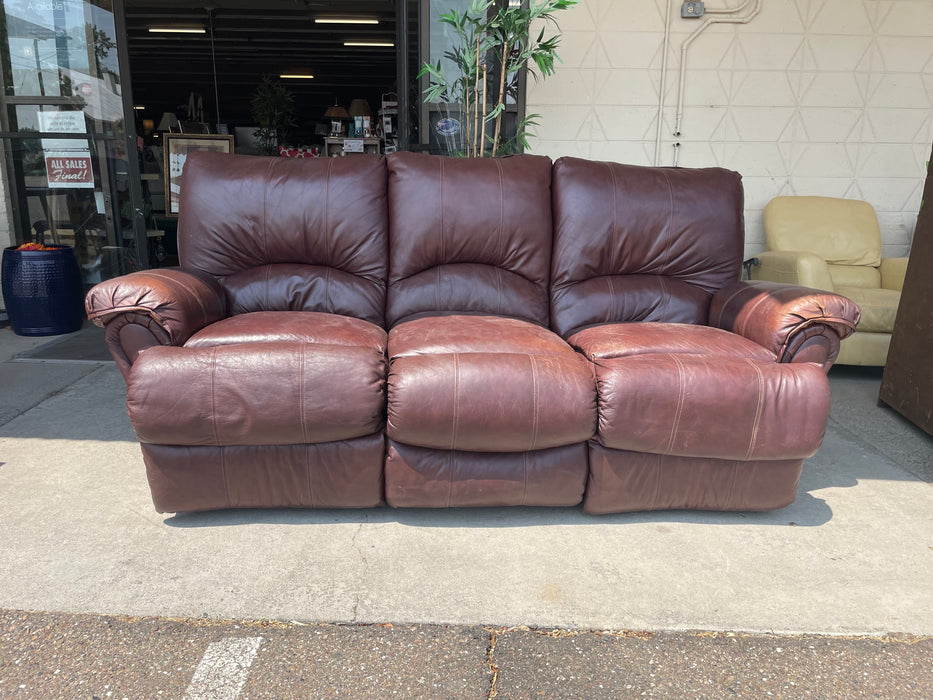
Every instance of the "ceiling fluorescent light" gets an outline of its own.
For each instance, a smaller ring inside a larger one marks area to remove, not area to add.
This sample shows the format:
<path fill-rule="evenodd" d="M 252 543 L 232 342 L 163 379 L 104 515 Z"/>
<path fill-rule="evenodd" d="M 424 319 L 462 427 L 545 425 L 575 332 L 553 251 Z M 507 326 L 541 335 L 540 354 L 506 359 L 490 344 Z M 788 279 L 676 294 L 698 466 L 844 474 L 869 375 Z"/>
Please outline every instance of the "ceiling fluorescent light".
<path fill-rule="evenodd" d="M 366 41 L 345 41 L 343 45 L 349 47 L 394 47 L 394 42 Z"/>
<path fill-rule="evenodd" d="M 141 111 L 146 109 L 145 106 L 146 105 L 134 105 L 133 108 L 135 110 L 139 110 Z"/>
<path fill-rule="evenodd" d="M 318 24 L 339 24 L 372 25 L 379 25 L 379 19 L 348 18 L 334 17 L 332 18 L 315 18 L 314 22 Z"/>
<path fill-rule="evenodd" d="M 149 27 L 148 31 L 151 33 L 174 33 L 197 34 L 205 34 L 206 32 L 205 28 L 191 27 L 170 27 Z"/>
<path fill-rule="evenodd" d="M 279 75 L 279 79 L 312 79 L 315 77 L 311 74 L 305 73 L 284 73 Z"/>

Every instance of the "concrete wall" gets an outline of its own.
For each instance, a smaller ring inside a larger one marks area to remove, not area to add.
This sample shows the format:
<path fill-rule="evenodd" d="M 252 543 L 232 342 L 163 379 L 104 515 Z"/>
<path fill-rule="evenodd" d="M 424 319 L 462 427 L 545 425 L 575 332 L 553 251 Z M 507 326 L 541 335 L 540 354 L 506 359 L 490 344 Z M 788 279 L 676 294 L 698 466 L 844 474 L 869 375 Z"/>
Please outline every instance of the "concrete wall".
<path fill-rule="evenodd" d="M 707 19 L 681 19 L 681 0 L 581 0 L 578 6 L 557 14 L 563 36 L 557 73 L 542 82 L 529 81 L 528 112 L 542 115 L 531 152 L 552 156 L 571 155 L 638 164 L 654 165 L 666 4 L 670 2 L 670 36 L 659 165 L 673 165 L 675 140 L 681 144 L 677 158 L 681 167 L 721 165 L 743 174 L 746 193 L 746 251 L 749 255 L 764 249 L 761 209 L 776 195 L 824 195 L 868 200 L 879 214 L 885 256 L 907 255 L 916 221 L 933 135 L 933 0 L 761 0 L 760 11 L 747 25 L 710 25 L 688 47 L 681 136 L 673 138 L 682 43 Z M 706 0 L 707 10 L 741 7 L 741 0 Z M 741 12 L 720 17 L 747 15 L 757 3 L 750 0 Z"/>

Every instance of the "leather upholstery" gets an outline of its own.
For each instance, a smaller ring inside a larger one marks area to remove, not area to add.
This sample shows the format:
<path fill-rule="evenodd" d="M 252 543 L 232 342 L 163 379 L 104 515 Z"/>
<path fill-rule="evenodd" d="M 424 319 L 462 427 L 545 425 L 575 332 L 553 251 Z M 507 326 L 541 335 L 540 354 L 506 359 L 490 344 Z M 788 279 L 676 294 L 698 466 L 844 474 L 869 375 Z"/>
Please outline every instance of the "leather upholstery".
<path fill-rule="evenodd" d="M 741 511 L 773 510 L 787 506 L 795 500 L 803 463 L 801 459 L 757 461 L 726 460 L 653 454 L 610 449 L 592 443 L 589 460 L 590 468 L 583 511 L 594 514 L 679 508 L 704 510 Z"/>
<path fill-rule="evenodd" d="M 189 338 L 184 346 L 201 348 L 250 343 L 288 343 L 321 344 L 336 346 L 355 346 L 372 348 L 380 354 L 385 354 L 387 345 L 387 334 L 383 329 L 360 319 L 318 312 L 254 312 L 230 317 L 206 327 Z"/>
<path fill-rule="evenodd" d="M 824 372 L 858 319 L 858 306 L 838 295 L 797 286 L 738 282 L 742 247 L 742 190 L 738 174 L 719 169 L 657 169 L 561 158 L 554 166 L 541 156 L 461 160 L 406 153 L 302 161 L 194 153 L 186 164 L 180 225 L 181 270 L 147 272 L 103 282 L 87 300 L 127 381 L 128 412 L 142 446 L 154 504 L 160 512 L 248 507 L 434 507 L 579 504 L 591 513 L 658 508 L 768 509 L 793 501 L 803 460 L 819 447 L 828 417 L 828 384 Z"/>
<path fill-rule="evenodd" d="M 763 281 L 752 281 L 733 284 L 719 291 L 711 303 L 709 324 L 743 336 L 771 350 L 782 361 L 794 361 L 787 351 L 792 347 L 795 336 L 815 324 L 832 329 L 838 339 L 849 337 L 859 320 L 859 307 L 849 299 L 833 294 L 825 294 L 792 285 L 784 285 Z M 831 367 L 838 344 L 831 354 L 822 361 L 826 372 Z"/>
<path fill-rule="evenodd" d="M 761 345 L 736 334 L 717 328 L 684 324 L 664 323 L 620 323 L 590 327 L 575 334 L 568 339 L 569 344 L 591 360 L 629 357 L 646 354 L 669 353 L 711 355 L 718 357 L 745 358 L 766 362 L 775 362 L 775 354 Z"/>
<path fill-rule="evenodd" d="M 860 333 L 870 332 L 881 333 L 889 333 L 893 330 L 900 298 L 900 292 L 890 289 L 858 287 L 836 286 L 836 293 L 849 299 L 857 305 L 860 311 L 860 317 L 857 328 Z"/>
<path fill-rule="evenodd" d="M 547 326 L 548 319 L 548 287 L 552 232 L 550 186 L 552 165 L 547 157 L 524 155 L 493 159 L 460 159 L 399 152 L 389 160 L 389 204 L 391 235 L 387 323 L 389 327 L 417 315 L 444 313 L 482 313 L 517 318 Z"/>
<path fill-rule="evenodd" d="M 533 451 L 586 441 L 594 434 L 596 397 L 592 371 L 584 360 L 554 334 L 526 322 L 503 318 L 446 316 L 413 320 L 396 327 L 389 334 L 390 369 L 387 435 L 392 440 L 416 446 L 465 451 L 498 452 Z M 446 347 L 435 345 L 434 337 L 446 338 Z M 396 337 L 402 336 L 401 354 L 396 354 Z M 456 342 L 458 333 L 468 337 L 462 342 Z"/>
<path fill-rule="evenodd" d="M 218 281 L 211 275 L 192 270 L 169 268 L 132 273 L 95 286 L 86 297 L 85 302 L 88 318 L 97 325 L 105 327 L 105 336 L 115 360 L 125 380 L 129 377 L 130 367 L 143 349 L 157 345 L 181 345 L 196 331 L 223 318 L 227 313 L 226 296 Z"/>
<path fill-rule="evenodd" d="M 317 311 L 357 317 L 383 326 L 388 239 L 385 159 L 369 156 L 338 159 L 310 159 L 262 158 L 195 151 L 186 160 L 178 233 L 179 256 L 182 266 L 205 272 L 218 278 L 228 294 L 231 312 L 236 314 L 251 311 Z"/>
<path fill-rule="evenodd" d="M 317 508 L 367 508 L 383 504 L 383 465 L 385 450 L 383 433 L 379 433 L 354 439 L 314 444 L 238 446 L 189 446 L 141 444 L 154 506 L 159 513 L 262 507 Z"/>
<path fill-rule="evenodd" d="M 583 496 L 587 470 L 586 444 L 581 443 L 530 452 L 489 453 L 435 450 L 396 443 L 390 440 L 386 464 L 386 502 L 393 507 L 431 507 L 436 508 L 490 506 L 570 506 L 579 504 Z"/>
<path fill-rule="evenodd" d="M 822 440 L 829 408 L 829 388 L 821 368 L 813 363 L 794 365 L 708 355 L 685 354 L 675 352 L 596 360 L 599 402 L 598 442 L 608 448 L 654 454 L 738 460 L 770 460 L 808 457 L 815 453 Z"/>
<path fill-rule="evenodd" d="M 140 442 L 179 445 L 277 445 L 327 442 L 350 439 L 374 433 L 383 427 L 385 396 L 385 357 L 381 348 L 339 345 L 269 342 L 197 348 L 152 347 L 140 355 L 131 372 L 127 395 L 128 413 Z"/>
<path fill-rule="evenodd" d="M 802 196 L 786 196 L 773 198 L 766 207 L 764 213 L 764 223 L 767 249 L 772 250 L 807 251 L 812 252 L 831 264 L 846 266 L 866 266 L 877 267 L 881 260 L 881 241 L 879 224 L 873 208 L 868 202 L 830 197 Z"/>
<path fill-rule="evenodd" d="M 560 158 L 553 167 L 554 246 L 551 294 L 552 327 L 564 338 L 587 326 L 604 323 L 647 321 L 705 324 L 712 293 L 738 279 L 743 249 L 743 196 L 739 174 L 718 168 L 696 169 L 655 168 L 589 161 L 576 158 Z"/>
<path fill-rule="evenodd" d="M 197 330 L 224 317 L 227 311 L 225 294 L 213 276 L 195 271 L 168 268 L 131 273 L 118 279 L 110 284 L 95 286 L 87 296 L 86 303 L 89 319 L 102 326 L 118 315 L 130 313 L 148 316 L 164 331 L 170 344 L 181 344 Z"/>
<path fill-rule="evenodd" d="M 900 292 L 903 288 L 906 276 L 909 258 L 905 257 L 899 258 L 886 258 L 882 260 L 879 270 L 881 275 L 881 284 L 882 288 Z"/>

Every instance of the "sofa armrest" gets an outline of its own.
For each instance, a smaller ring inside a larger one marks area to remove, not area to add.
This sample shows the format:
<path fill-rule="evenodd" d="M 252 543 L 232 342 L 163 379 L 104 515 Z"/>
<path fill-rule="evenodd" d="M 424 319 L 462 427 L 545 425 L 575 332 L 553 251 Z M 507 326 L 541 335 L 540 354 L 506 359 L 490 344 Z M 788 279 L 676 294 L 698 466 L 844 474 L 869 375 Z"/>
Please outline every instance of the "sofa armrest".
<path fill-rule="evenodd" d="M 198 330 L 225 317 L 227 313 L 225 292 L 214 277 L 205 273 L 177 268 L 164 268 L 133 273 L 105 281 L 93 287 L 86 297 L 85 304 L 89 320 L 105 328 L 105 335 L 109 348 L 125 378 L 139 353 L 147 347 L 158 345 L 181 345 Z"/>
<path fill-rule="evenodd" d="M 882 259 L 880 267 L 881 279 L 881 288 L 897 291 L 902 291 L 907 269 L 909 259 L 906 257 L 900 257 L 896 258 L 888 258 Z"/>
<path fill-rule="evenodd" d="M 813 253 L 802 251 L 766 251 L 755 255 L 759 264 L 751 267 L 751 279 L 783 283 L 823 290 L 833 291 L 834 287 L 827 263 L 823 258 Z"/>
<path fill-rule="evenodd" d="M 839 343 L 853 332 L 860 317 L 859 307 L 848 298 L 832 293 L 799 286 L 763 281 L 733 283 L 714 295 L 710 308 L 709 325 L 731 331 L 756 342 L 772 351 L 780 362 L 818 362 L 827 372 L 838 355 Z"/>

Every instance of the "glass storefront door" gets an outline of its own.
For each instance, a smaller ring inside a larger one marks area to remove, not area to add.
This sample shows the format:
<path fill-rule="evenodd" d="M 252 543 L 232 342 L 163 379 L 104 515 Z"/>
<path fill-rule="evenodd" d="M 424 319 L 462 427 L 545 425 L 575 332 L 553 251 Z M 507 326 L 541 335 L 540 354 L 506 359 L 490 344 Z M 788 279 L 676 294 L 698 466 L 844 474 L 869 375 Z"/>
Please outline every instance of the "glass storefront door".
<path fill-rule="evenodd" d="M 16 242 L 38 241 L 74 245 L 86 285 L 148 266 L 147 238 L 139 172 L 139 155 L 128 95 L 123 47 L 119 47 L 123 7 L 114 7 L 122 0 L 1 0 L 0 51 L 2 55 L 3 90 L 0 135 L 14 221 Z"/>

